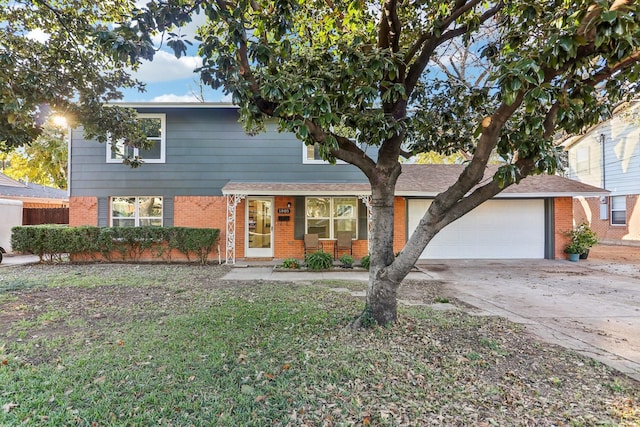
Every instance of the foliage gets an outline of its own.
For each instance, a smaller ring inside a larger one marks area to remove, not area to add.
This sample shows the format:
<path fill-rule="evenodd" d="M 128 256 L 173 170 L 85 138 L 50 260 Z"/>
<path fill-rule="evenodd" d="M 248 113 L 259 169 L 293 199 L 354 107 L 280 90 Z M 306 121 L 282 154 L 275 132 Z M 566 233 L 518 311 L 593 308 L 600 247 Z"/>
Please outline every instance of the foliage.
<path fill-rule="evenodd" d="M 202 265 L 207 263 L 209 254 L 215 250 L 219 239 L 219 229 L 175 227 L 156 227 L 152 226 L 132 227 L 96 227 L 90 226 L 72 227 L 57 225 L 13 227 L 11 239 L 13 249 L 18 252 L 31 253 L 39 256 L 41 262 L 60 262 L 67 253 L 72 258 L 114 260 L 113 253 L 119 254 L 118 261 L 131 262 L 138 262 L 145 251 L 149 251 L 157 260 L 170 261 L 171 250 L 176 249 L 190 260 L 193 255 Z"/>
<path fill-rule="evenodd" d="M 8 153 L 0 153 L 0 157 L 8 166 L 3 170 L 4 174 L 17 180 L 26 180 L 41 185 L 63 189 L 67 188 L 67 173 L 68 151 L 66 135 L 66 129 L 49 123 L 43 127 L 43 133 L 29 145 L 13 150 Z"/>
<path fill-rule="evenodd" d="M 107 130 L 115 138 L 126 138 L 131 144 L 142 143 L 144 139 L 135 122 L 133 111 L 104 106 L 104 103 L 121 98 L 120 87 L 132 87 L 143 89 L 143 85 L 129 76 L 130 67 L 137 67 L 138 60 L 125 52 L 130 49 L 141 53 L 153 48 L 150 40 L 133 42 L 117 36 L 113 30 L 113 24 L 131 11 L 132 3 L 125 0 L 115 0 L 111 2 L 98 2 L 87 0 L 65 0 L 54 2 L 0 0 L 0 20 L 3 24 L 0 45 L 0 151 L 7 151 L 13 148 L 28 145 L 43 133 L 43 126 L 51 115 L 65 116 L 72 125 L 83 123 L 88 135 L 105 142 Z"/>
<path fill-rule="evenodd" d="M 289 269 L 300 269 L 300 264 L 297 259 L 293 258 L 287 258 L 285 259 L 284 259 L 281 266 L 284 268 Z"/>
<path fill-rule="evenodd" d="M 363 256 L 360 262 L 361 267 L 365 268 L 365 269 L 369 270 L 370 266 L 370 255 Z"/>
<path fill-rule="evenodd" d="M 276 120 L 280 130 L 294 132 L 304 144 L 317 146 L 322 157 L 331 162 L 341 160 L 356 166 L 366 175 L 372 188 L 371 278 L 370 297 L 383 299 L 396 292 L 378 292 L 381 286 L 398 287 L 430 240 L 444 227 L 530 174 L 555 173 L 561 163 L 560 149 L 553 144 L 555 132 L 575 133 L 607 116 L 614 105 L 635 95 L 640 59 L 640 3 L 628 1 L 554 0 L 422 2 L 374 1 L 329 2 L 293 0 L 270 2 L 238 0 L 211 2 L 200 0 L 170 0 L 150 3 L 119 28 L 124 39 L 143 43 L 154 31 L 177 33 L 169 27 L 187 25 L 196 14 L 207 19 L 198 32 L 202 80 L 213 88 L 225 91 L 239 107 L 240 119 L 249 133 L 262 131 L 266 120 Z M 459 178 L 446 190 L 436 196 L 401 256 L 393 258 L 393 202 L 395 185 L 402 169 L 399 159 L 433 151 L 445 156 L 458 152 L 473 154 Z M 369 298 L 370 308 L 378 323 L 395 322 L 395 314 L 381 309 L 389 305 Z M 491 179 L 485 179 L 486 166 L 495 154 L 504 162 Z M 185 42 L 174 37 L 171 44 L 178 56 L 186 52 Z M 127 53 L 144 57 L 153 53 L 144 51 Z M 453 55 L 454 51 L 474 54 Z"/>
<path fill-rule="evenodd" d="M 570 238 L 565 250 L 566 253 L 579 254 L 584 254 L 599 241 L 596 233 L 591 229 L 587 223 L 583 223 L 570 230 L 563 233 Z"/>
<path fill-rule="evenodd" d="M 354 259 L 351 255 L 347 254 L 343 254 L 339 259 L 339 260 L 343 265 L 347 267 L 351 267 L 353 265 Z"/>
<path fill-rule="evenodd" d="M 307 267 L 311 270 L 315 271 L 326 270 L 331 268 L 333 264 L 333 260 L 332 255 L 327 252 L 321 250 L 319 251 L 313 252 L 306 255 L 305 259 L 305 263 Z"/>

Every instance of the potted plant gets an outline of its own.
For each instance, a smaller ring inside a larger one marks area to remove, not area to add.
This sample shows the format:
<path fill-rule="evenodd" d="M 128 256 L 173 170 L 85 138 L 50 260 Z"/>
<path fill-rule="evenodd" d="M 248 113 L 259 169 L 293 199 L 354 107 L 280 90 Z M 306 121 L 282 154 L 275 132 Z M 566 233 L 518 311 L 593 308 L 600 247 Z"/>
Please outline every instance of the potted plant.
<path fill-rule="evenodd" d="M 592 230 L 591 230 L 587 223 L 582 223 L 571 230 L 565 233 L 569 238 L 570 240 L 564 252 L 570 255 L 570 260 L 586 259 L 590 248 L 599 242 L 596 233 Z"/>

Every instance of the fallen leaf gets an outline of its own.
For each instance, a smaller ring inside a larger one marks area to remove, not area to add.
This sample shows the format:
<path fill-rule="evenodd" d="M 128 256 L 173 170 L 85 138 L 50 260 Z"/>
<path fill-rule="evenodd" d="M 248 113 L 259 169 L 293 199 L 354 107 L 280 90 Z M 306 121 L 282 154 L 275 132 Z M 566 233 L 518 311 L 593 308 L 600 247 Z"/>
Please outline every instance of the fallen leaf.
<path fill-rule="evenodd" d="M 93 384 L 104 384 L 106 381 L 106 376 L 100 376 L 93 380 Z"/>
<path fill-rule="evenodd" d="M 264 376 L 270 380 L 272 380 L 276 377 L 272 374 L 268 373 L 264 373 Z"/>
<path fill-rule="evenodd" d="M 9 413 L 12 409 L 19 406 L 19 405 L 15 403 L 10 402 L 3 405 L 2 404 L 2 408 L 5 413 Z"/>

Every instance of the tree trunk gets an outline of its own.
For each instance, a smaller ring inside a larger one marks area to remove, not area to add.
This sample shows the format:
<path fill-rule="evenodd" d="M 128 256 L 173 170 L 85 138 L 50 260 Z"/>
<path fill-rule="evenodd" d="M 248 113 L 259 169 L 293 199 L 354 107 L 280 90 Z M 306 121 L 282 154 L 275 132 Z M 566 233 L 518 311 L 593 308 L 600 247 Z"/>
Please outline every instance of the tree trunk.
<path fill-rule="evenodd" d="M 411 266 L 402 274 L 389 274 L 387 267 L 393 263 L 395 258 L 393 245 L 394 237 L 394 202 L 395 184 L 400 172 L 400 164 L 397 168 L 379 173 L 374 179 L 370 179 L 372 190 L 372 213 L 373 229 L 369 237 L 371 241 L 370 268 L 365 309 L 352 326 L 359 327 L 364 327 L 374 324 L 384 325 L 395 322 L 397 318 L 397 290 L 402 280 L 410 270 Z"/>

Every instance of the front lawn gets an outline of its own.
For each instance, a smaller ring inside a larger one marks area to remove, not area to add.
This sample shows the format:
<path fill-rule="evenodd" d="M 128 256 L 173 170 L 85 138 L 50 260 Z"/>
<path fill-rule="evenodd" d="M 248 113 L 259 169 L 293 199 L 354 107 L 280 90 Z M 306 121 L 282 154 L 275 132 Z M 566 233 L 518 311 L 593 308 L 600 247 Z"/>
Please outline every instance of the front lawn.
<path fill-rule="evenodd" d="M 360 425 L 561 426 L 640 425 L 640 385 L 598 363 L 559 348 L 537 342 L 505 319 L 470 316 L 461 310 L 444 312 L 426 306 L 400 308 L 401 321 L 393 327 L 354 332 L 346 327 L 362 308 L 362 301 L 343 291 L 364 289 L 358 282 L 301 284 L 276 282 L 224 282 L 225 267 L 173 265 L 58 265 L 3 268 L 0 273 L 0 425 L 73 426 L 341 426 Z M 411 300 L 438 301 L 439 282 L 410 283 Z"/>

